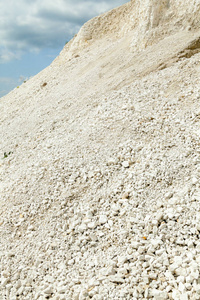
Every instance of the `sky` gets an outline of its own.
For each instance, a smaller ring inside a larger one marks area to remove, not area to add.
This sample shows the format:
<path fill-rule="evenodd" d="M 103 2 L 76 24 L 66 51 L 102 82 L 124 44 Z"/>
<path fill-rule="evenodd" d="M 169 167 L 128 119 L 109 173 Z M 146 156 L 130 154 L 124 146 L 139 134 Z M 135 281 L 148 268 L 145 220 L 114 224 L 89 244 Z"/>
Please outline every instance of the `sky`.
<path fill-rule="evenodd" d="M 101 0 L 13 0 L 6 1 L 0 0 L 0 97 L 5 95 L 14 88 L 19 85 L 25 80 L 35 75 L 50 64 L 59 54 L 66 42 L 70 40 L 79 30 L 84 23 L 90 19 L 98 15 L 130 1 L 126 0 L 109 0 L 105 1 Z"/>

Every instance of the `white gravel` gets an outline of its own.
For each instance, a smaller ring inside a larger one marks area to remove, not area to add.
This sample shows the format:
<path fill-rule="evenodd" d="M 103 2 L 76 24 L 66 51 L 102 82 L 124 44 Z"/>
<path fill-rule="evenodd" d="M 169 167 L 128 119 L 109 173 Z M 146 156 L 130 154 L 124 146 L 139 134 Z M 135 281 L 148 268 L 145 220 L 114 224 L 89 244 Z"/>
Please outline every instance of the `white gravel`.
<path fill-rule="evenodd" d="M 0 299 L 5 300 L 51 299 L 55 300 L 116 299 L 172 299 L 179 300 L 200 299 L 200 144 L 199 139 L 200 129 L 200 87 L 199 83 L 200 63 L 199 52 L 189 58 L 182 58 L 167 68 L 139 76 L 119 89 L 112 85 L 104 91 L 103 85 L 94 78 L 95 86 L 90 86 L 87 74 L 77 79 L 72 72 L 84 72 L 83 65 L 87 63 L 92 54 L 83 49 L 83 61 L 75 63 L 73 59 L 67 64 L 61 67 L 56 60 L 51 66 L 5 97 L 0 100 L 0 152 L 1 156 L 0 165 L 0 268 L 1 276 Z M 120 74 L 116 79 L 116 83 L 121 82 Z M 72 79 L 66 76 L 73 74 Z"/>

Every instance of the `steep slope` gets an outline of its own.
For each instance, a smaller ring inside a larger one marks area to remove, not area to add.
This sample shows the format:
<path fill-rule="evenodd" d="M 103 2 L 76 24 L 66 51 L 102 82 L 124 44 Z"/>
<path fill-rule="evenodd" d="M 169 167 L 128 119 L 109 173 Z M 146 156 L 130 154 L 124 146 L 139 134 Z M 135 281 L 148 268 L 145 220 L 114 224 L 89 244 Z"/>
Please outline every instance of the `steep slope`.
<path fill-rule="evenodd" d="M 200 219 L 200 150 L 199 145 L 200 123 L 200 88 L 199 84 L 200 60 L 199 1 L 141 1 L 137 0 L 126 4 L 86 23 L 50 66 L 0 100 L 0 233 L 1 243 L 0 260 L 1 278 L 0 299 L 198 299 L 200 291 L 199 280 L 200 245 L 199 241 Z"/>

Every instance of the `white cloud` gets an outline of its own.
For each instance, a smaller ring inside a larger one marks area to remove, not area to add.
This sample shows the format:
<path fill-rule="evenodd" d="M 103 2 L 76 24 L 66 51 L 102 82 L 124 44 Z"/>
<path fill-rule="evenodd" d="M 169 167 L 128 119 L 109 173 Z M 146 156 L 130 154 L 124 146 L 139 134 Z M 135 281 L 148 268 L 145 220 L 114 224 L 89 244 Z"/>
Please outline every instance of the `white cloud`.
<path fill-rule="evenodd" d="M 129 2 L 125 0 L 109 0 L 105 1 L 101 0 L 83 0 L 34 0 L 14 0 L 6 1 L 0 0 L 0 18 L 1 22 L 0 31 L 0 38 L 1 42 L 0 51 L 0 63 L 19 58 L 23 51 L 39 51 L 44 48 L 57 48 L 61 46 L 74 35 L 85 22 L 95 16 L 121 4 Z"/>
<path fill-rule="evenodd" d="M 4 48 L 2 49 L 0 49 L 0 63 L 5 63 L 11 60 L 15 59 L 19 59 L 20 57 L 21 51 L 15 51 L 17 52 L 7 50 Z"/>

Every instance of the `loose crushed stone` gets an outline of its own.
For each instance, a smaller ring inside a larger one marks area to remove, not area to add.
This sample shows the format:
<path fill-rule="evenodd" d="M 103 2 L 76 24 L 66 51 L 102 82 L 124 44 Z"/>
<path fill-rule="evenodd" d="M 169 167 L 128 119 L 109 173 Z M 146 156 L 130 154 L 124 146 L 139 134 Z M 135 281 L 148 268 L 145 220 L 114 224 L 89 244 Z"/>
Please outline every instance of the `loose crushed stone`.
<path fill-rule="evenodd" d="M 132 1 L 123 6 L 92 20 L 83 27 L 78 35 L 63 50 L 58 58 L 46 69 L 4 97 L 0 99 L 0 252 L 0 299 L 5 300 L 51 299 L 55 300 L 116 299 L 173 299 L 177 300 L 200 299 L 200 88 L 199 82 L 200 66 L 200 53 L 184 52 L 190 42 L 198 36 L 193 18 L 194 31 L 177 23 L 176 37 L 183 38 L 179 49 L 175 42 L 170 51 L 165 47 L 173 34 L 168 18 L 154 22 L 148 30 L 149 38 L 143 50 L 144 40 L 140 37 L 141 51 L 134 47 L 132 32 L 145 27 L 143 19 L 136 29 L 129 24 L 135 6 L 141 11 L 150 1 Z M 196 7 L 192 1 L 185 1 L 175 18 L 179 21 L 188 4 Z M 105 28 L 112 28 L 97 39 L 95 28 Z M 82 32 L 89 27 L 93 31 L 89 38 Z M 171 1 L 170 9 L 174 9 L 175 1 Z M 123 31 L 119 25 L 125 20 Z M 191 12 L 196 18 L 196 10 Z M 112 22 L 108 24 L 109 17 Z"/>

